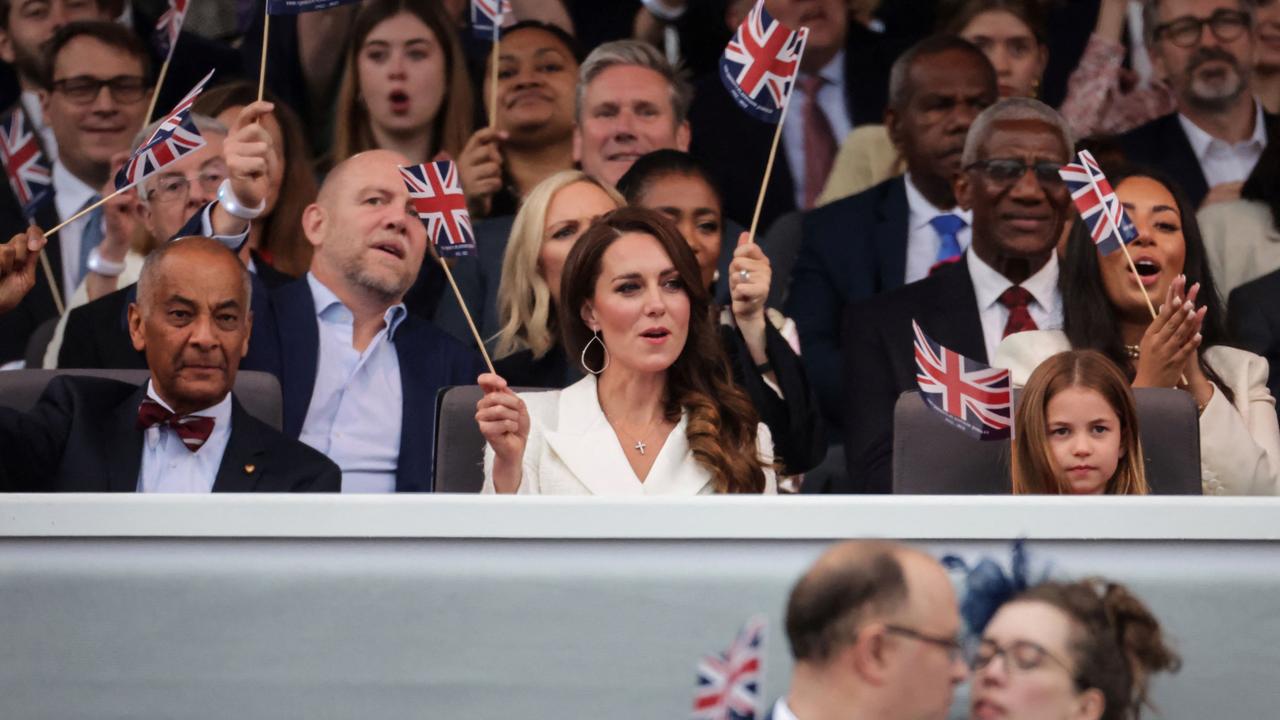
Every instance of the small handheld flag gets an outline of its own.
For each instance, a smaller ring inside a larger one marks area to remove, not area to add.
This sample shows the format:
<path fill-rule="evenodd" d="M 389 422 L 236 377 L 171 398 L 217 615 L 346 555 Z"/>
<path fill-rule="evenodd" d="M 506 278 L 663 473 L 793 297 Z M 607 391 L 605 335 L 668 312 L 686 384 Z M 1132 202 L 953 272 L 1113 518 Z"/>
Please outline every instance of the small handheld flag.
<path fill-rule="evenodd" d="M 994 368 L 950 350 L 928 337 L 913 319 L 914 351 L 917 369 L 917 383 L 926 404 L 939 413 L 951 424 L 978 440 L 1001 440 L 1009 437 L 1012 413 L 1012 395 L 1010 373 L 1007 369 Z"/>
<path fill-rule="evenodd" d="M 268 0 L 266 11 L 268 15 L 289 15 L 324 10 L 360 1 L 358 0 Z"/>
<path fill-rule="evenodd" d="M 513 24 L 514 20 L 509 0 L 471 0 L 470 18 L 473 35 L 480 39 L 489 39 L 496 36 L 500 28 Z"/>
<path fill-rule="evenodd" d="M 780 123 L 783 107 L 794 83 L 807 33 L 793 31 L 770 16 L 764 6 L 764 0 L 758 0 L 726 47 L 719 64 L 719 75 L 724 85 L 738 105 L 749 114 L 763 122 Z"/>
<path fill-rule="evenodd" d="M 115 185 L 118 192 L 138 183 L 149 175 L 204 146 L 206 142 L 190 117 L 191 107 L 214 74 L 211 70 L 168 114 L 153 133 L 133 154 L 116 175 Z"/>
<path fill-rule="evenodd" d="M 698 665 L 697 687 L 691 718 L 695 720 L 754 720 L 761 712 L 761 690 L 763 671 L 764 633 L 767 623 L 764 616 L 754 616 L 746 622 L 727 651 L 704 656 Z"/>
<path fill-rule="evenodd" d="M 427 227 L 429 239 L 433 242 L 440 257 L 457 257 L 475 254 L 476 244 L 456 164 L 451 161 L 436 161 L 410 167 L 401 167 L 400 171 L 419 217 Z"/>
<path fill-rule="evenodd" d="M 161 53 L 166 59 L 170 58 L 175 47 L 187 12 L 189 0 L 169 0 L 169 8 L 159 19 L 156 26 L 156 37 Z"/>
<path fill-rule="evenodd" d="M 29 220 L 33 219 L 39 206 L 52 194 L 51 170 L 44 157 L 37 133 L 28 121 L 22 108 L 18 105 L 7 117 L 0 121 L 0 157 L 11 187 L 22 209 L 23 215 Z"/>
<path fill-rule="evenodd" d="M 1114 190 L 1095 159 L 1086 149 L 1078 153 L 1078 162 L 1065 165 L 1060 169 L 1059 174 L 1067 185 L 1081 217 L 1090 231 L 1094 242 L 1104 255 L 1120 249 L 1121 244 L 1129 245 L 1137 236 L 1137 231 L 1120 202 Z"/>

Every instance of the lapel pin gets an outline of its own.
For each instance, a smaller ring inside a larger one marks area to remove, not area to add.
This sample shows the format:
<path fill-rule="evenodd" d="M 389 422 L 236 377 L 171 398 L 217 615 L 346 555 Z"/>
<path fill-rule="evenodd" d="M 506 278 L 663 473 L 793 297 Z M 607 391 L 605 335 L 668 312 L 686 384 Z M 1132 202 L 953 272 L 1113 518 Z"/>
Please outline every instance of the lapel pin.
<path fill-rule="evenodd" d="M 256 466 L 253 464 L 246 464 L 244 467 L 244 472 L 247 474 L 251 474 L 255 472 Z"/>

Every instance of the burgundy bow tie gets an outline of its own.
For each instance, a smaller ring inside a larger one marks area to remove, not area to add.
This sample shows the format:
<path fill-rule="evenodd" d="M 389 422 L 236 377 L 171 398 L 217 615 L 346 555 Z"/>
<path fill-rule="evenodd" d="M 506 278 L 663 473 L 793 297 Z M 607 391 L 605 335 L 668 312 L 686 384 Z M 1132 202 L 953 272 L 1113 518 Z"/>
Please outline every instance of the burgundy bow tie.
<path fill-rule="evenodd" d="M 173 429 L 189 451 L 194 452 L 198 451 L 208 439 L 215 425 L 214 418 L 203 416 L 177 416 L 160 404 L 148 398 L 143 400 L 139 408 L 138 417 L 136 426 L 138 430 L 145 430 L 155 426 L 166 425 Z"/>

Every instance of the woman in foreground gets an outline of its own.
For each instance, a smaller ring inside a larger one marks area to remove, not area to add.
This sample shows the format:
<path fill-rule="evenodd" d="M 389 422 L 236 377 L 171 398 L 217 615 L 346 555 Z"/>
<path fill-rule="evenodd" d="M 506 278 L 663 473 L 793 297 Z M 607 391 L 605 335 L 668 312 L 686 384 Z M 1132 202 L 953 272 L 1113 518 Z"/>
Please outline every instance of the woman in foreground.
<path fill-rule="evenodd" d="M 733 384 L 694 254 L 675 227 L 655 211 L 626 207 L 604 216 L 577 241 L 565 262 L 559 309 L 560 339 L 570 358 L 578 361 L 589 375 L 565 390 L 516 396 L 499 375 L 484 374 L 477 381 L 487 392 L 477 405 L 476 419 L 488 444 L 485 455 L 486 492 L 514 493 L 634 495 L 777 492 L 770 438 L 746 395 Z"/>

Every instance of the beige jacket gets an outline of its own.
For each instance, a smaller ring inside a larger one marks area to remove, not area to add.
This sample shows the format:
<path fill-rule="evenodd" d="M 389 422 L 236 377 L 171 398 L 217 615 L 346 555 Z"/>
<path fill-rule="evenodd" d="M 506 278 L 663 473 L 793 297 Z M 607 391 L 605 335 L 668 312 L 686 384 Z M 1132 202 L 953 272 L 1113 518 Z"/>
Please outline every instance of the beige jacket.
<path fill-rule="evenodd" d="M 1246 351 L 1225 346 L 1213 346 L 1204 351 L 1205 362 L 1214 369 L 1234 394 L 1234 404 L 1227 401 L 1226 396 L 1217 390 L 1199 418 L 1202 484 L 1205 495 L 1276 495 L 1280 468 L 1280 425 L 1277 421 L 1275 401 L 1267 388 L 1268 364 L 1264 358 Z M 1023 387 L 1032 371 L 1043 361 L 1054 355 L 1072 349 L 1063 331 L 1032 331 L 1011 335 L 1003 340 L 997 349 L 991 365 L 1009 369 L 1014 386 Z"/>

